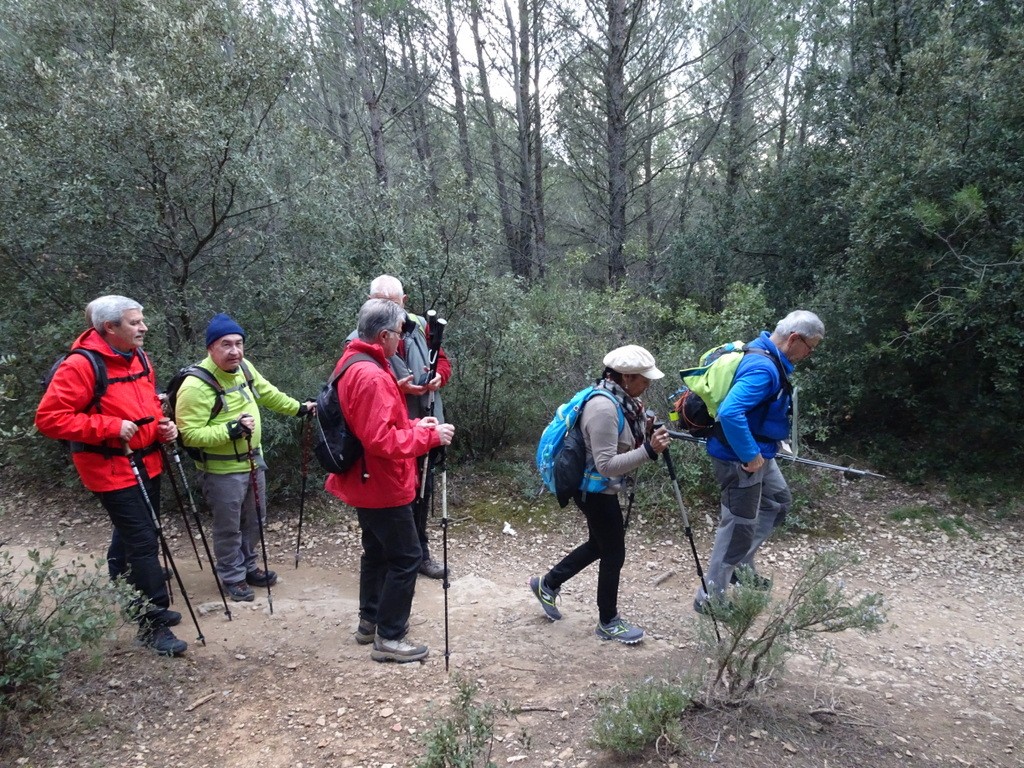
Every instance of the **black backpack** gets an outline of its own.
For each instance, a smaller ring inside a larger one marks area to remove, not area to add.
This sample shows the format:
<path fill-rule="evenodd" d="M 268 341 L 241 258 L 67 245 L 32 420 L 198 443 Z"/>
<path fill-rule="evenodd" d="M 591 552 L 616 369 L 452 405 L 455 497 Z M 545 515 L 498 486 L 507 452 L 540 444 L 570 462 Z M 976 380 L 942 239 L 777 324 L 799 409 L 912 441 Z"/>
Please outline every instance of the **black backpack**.
<path fill-rule="evenodd" d="M 317 398 L 313 452 L 322 468 L 330 473 L 344 473 L 354 465 L 363 455 L 363 448 L 360 442 L 347 428 L 337 395 L 337 380 L 356 362 L 369 361 L 379 366 L 378 361 L 368 354 L 357 353 L 347 360 L 338 372 L 331 376 L 323 386 Z M 368 478 L 363 461 L 363 479 Z"/>
<path fill-rule="evenodd" d="M 211 409 L 209 420 L 213 420 L 226 404 L 226 392 L 214 375 L 210 372 L 196 363 L 179 369 L 170 379 L 165 390 L 171 418 L 173 419 L 176 405 L 176 398 L 182 384 L 188 376 L 194 376 L 202 381 L 215 391 L 217 396 Z M 240 363 L 248 387 L 253 390 L 253 374 L 244 359 Z"/>
<path fill-rule="evenodd" d="M 175 417 L 176 398 L 182 384 L 187 377 L 192 376 L 199 379 L 215 391 L 217 395 L 212 406 L 209 421 L 213 420 L 226 404 L 226 392 L 214 375 L 209 371 L 197 364 L 193 364 L 180 369 L 170 378 L 165 391 L 168 414 L 173 421 Z M 240 364 L 247 385 L 256 395 L 253 386 L 253 375 L 249 366 L 243 358 Z M 199 461 L 203 460 L 202 449 L 186 446 L 182 442 L 185 452 L 191 457 Z"/>
<path fill-rule="evenodd" d="M 86 411 L 100 412 L 100 401 L 111 383 L 130 382 L 150 375 L 150 368 L 148 358 L 144 353 L 137 352 L 142 362 L 143 370 L 139 373 L 121 377 L 108 378 L 106 366 L 100 354 L 92 350 L 83 348 L 77 348 L 58 356 L 48 371 L 40 381 L 43 392 L 47 390 L 56 372 L 63 362 L 72 355 L 78 354 L 87 358 L 91 365 L 94 377 L 94 385 L 93 396 L 86 407 Z"/>
<path fill-rule="evenodd" d="M 72 355 L 78 354 L 87 358 L 90 362 L 94 378 L 93 395 L 85 409 L 86 412 L 101 413 L 100 403 L 110 384 L 129 382 L 146 377 L 150 377 L 151 371 L 147 354 L 140 351 L 135 352 L 140 358 L 143 368 L 141 372 L 121 377 L 108 377 L 106 366 L 101 355 L 92 349 L 78 348 L 58 356 L 40 382 L 44 394 L 60 366 Z M 97 452 L 106 455 L 118 455 L 120 451 L 104 446 L 95 446 L 73 441 L 62 441 L 72 453 L 83 451 Z"/>

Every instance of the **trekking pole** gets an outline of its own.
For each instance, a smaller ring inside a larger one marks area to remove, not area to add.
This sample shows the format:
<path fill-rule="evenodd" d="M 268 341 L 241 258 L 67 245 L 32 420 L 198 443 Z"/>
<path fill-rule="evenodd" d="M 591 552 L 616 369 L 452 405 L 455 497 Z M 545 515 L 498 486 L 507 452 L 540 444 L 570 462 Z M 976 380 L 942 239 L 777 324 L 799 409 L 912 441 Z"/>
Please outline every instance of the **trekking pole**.
<path fill-rule="evenodd" d="M 295 569 L 299 567 L 301 535 L 302 530 L 308 470 L 308 460 L 309 456 L 311 432 L 310 428 L 311 424 L 310 416 L 308 413 L 304 421 L 301 442 L 301 462 L 300 469 L 301 479 L 300 504 L 297 535 L 295 551 Z"/>
<path fill-rule="evenodd" d="M 197 640 L 206 646 L 205 639 L 181 578 L 180 574 L 175 564 L 153 504 L 147 490 L 143 479 L 127 440 L 121 440 L 124 454 L 129 464 L 157 535 L 165 559 L 170 565 L 170 569 L 176 580 L 189 613 L 197 630 Z M 134 422 L 140 426 L 153 420 L 151 416 Z"/>
<path fill-rule="evenodd" d="M 248 431 L 245 436 L 250 467 L 250 480 L 254 498 L 255 511 L 257 520 L 265 574 L 269 574 L 269 566 L 268 562 L 258 485 L 258 473 L 252 446 L 252 435 Z M 273 608 L 270 579 L 267 577 L 267 587 L 269 611 L 273 616 Z M 240 420 L 249 414 L 243 414 L 238 418 Z"/>
<path fill-rule="evenodd" d="M 627 509 L 624 521 L 624 531 L 628 531 L 635 498 L 635 485 L 632 478 L 629 478 L 629 489 L 627 497 L 628 501 L 627 505 Z"/>
<path fill-rule="evenodd" d="M 442 513 L 441 526 L 442 532 L 443 590 L 444 596 L 445 666 L 445 672 L 449 673 L 449 659 L 450 655 L 449 642 L 449 613 L 448 592 L 449 588 L 448 551 L 448 528 L 449 520 L 447 502 L 447 490 L 445 461 L 446 457 L 444 446 L 440 446 L 439 461 L 442 471 Z"/>
<path fill-rule="evenodd" d="M 886 480 L 886 476 L 869 471 L 812 460 L 786 453 L 778 453 L 774 458 L 788 460 L 794 463 L 820 468 L 840 471 L 847 475 L 872 477 Z M 706 444 L 706 439 L 696 437 L 686 432 L 667 430 L 671 438 L 701 445 Z"/>
<path fill-rule="evenodd" d="M 669 474 L 672 482 L 673 493 L 678 504 L 684 527 L 684 532 L 689 542 L 696 569 L 704 594 L 710 598 L 710 594 L 696 548 L 686 508 L 683 502 L 674 464 L 670 454 L 670 445 L 662 453 Z M 712 621 L 717 640 L 721 643 L 721 637 L 710 599 L 706 604 Z"/>
<path fill-rule="evenodd" d="M 201 558 L 188 519 L 184 504 L 176 479 L 170 469 L 169 462 L 166 451 L 162 450 L 163 465 L 170 482 L 178 507 L 181 513 L 183 523 L 187 534 L 193 547 L 199 569 L 203 569 Z"/>
<path fill-rule="evenodd" d="M 198 510 L 195 504 L 176 442 L 165 446 L 175 465 L 191 510 L 206 555 L 210 563 L 217 588 L 224 605 L 225 613 L 229 621 L 233 618 L 221 582 L 216 573 L 213 556 L 203 529 Z"/>
<path fill-rule="evenodd" d="M 435 310 L 427 310 L 427 322 L 431 337 L 428 355 L 429 372 L 427 382 L 432 381 L 436 374 L 442 337 L 447 321 L 443 319 L 438 318 Z M 424 457 L 422 469 L 418 499 L 423 500 L 426 494 L 427 476 L 430 466 L 430 451 Z M 434 416 L 436 390 L 430 390 L 428 401 L 427 416 Z"/>

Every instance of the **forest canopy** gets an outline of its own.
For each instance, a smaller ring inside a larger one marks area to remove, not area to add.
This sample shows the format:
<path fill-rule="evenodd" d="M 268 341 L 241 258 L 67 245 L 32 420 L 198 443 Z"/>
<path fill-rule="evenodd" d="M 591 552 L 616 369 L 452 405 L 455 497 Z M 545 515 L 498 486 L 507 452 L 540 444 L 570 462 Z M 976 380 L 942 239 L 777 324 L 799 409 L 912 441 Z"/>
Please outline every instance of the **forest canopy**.
<path fill-rule="evenodd" d="M 1024 370 L 1024 9 L 1019 2 L 725 0 L 715 3 L 443 0 L 247 2 L 232 0 L 0 0 L 0 283 L 4 336 L 0 352 L 0 460 L 15 467 L 54 449 L 30 429 L 42 374 L 84 326 L 82 309 L 96 295 L 121 292 L 142 302 L 151 330 L 146 343 L 162 377 L 203 355 L 202 332 L 213 313 L 228 311 L 248 330 L 249 352 L 272 381 L 298 396 L 313 396 L 337 359 L 373 276 L 386 272 L 402 279 L 413 311 L 435 309 L 449 321 L 444 341 L 455 370 L 445 403 L 464 456 L 500 456 L 533 444 L 554 408 L 598 373 L 604 352 L 624 342 L 646 345 L 668 373 L 692 364 L 698 353 L 725 340 L 753 337 L 793 308 L 811 309 L 827 324 L 826 342 L 800 373 L 802 429 L 809 440 L 854 443 L 889 470 L 911 476 L 1016 464 L 1023 458 L 1019 388 Z M 673 377 L 650 403 L 663 412 Z"/>

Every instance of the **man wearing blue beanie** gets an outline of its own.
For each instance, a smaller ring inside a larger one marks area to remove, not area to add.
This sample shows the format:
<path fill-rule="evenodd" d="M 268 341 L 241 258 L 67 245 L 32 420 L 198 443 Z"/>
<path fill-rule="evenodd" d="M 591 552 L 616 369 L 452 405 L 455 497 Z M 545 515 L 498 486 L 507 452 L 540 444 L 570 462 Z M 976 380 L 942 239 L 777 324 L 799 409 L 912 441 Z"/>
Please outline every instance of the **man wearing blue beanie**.
<path fill-rule="evenodd" d="M 257 563 L 260 522 L 266 518 L 265 470 L 267 466 L 261 451 L 261 405 L 284 415 L 301 417 L 316 410 L 312 400 L 302 403 L 275 388 L 244 356 L 245 330 L 227 314 L 219 313 L 212 318 L 206 330 L 205 338 L 208 354 L 182 382 L 176 398 L 175 419 L 184 444 L 196 459 L 202 491 L 213 515 L 213 535 L 216 573 L 233 601 L 254 601 L 252 586 L 267 587 L 277 583 L 277 573 L 261 569 Z M 250 444 L 257 469 L 254 489 L 248 449 Z"/>

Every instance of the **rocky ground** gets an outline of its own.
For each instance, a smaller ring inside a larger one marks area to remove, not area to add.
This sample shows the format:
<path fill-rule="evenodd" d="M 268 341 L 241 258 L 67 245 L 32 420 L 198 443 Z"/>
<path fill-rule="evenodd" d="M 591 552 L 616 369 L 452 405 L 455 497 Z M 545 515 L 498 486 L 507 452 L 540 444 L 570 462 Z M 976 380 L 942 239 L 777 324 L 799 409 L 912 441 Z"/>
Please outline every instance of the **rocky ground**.
<path fill-rule="evenodd" d="M 316 494 L 308 502 L 300 568 L 293 568 L 296 508 L 275 508 L 267 535 L 271 564 L 281 575 L 270 612 L 265 590 L 253 604 L 232 604 L 228 622 L 207 563 L 201 571 L 178 522 L 169 523 L 176 560 L 199 616 L 205 646 L 187 616 L 177 634 L 191 643 L 183 659 L 158 658 L 135 646 L 130 628 L 121 629 L 98 667 L 82 663 L 64 677 L 55 710 L 31 722 L 20 747 L 0 756 L 2 765 L 258 768 L 326 766 L 374 768 L 414 766 L 425 753 L 427 733 L 449 716 L 458 678 L 478 685 L 477 702 L 499 705 L 490 759 L 497 765 L 588 767 L 727 764 L 763 766 L 1024 766 L 1024 538 L 1018 522 L 960 508 L 938 493 L 923 494 L 890 482 L 834 480 L 814 491 L 818 501 L 802 513 L 806 526 L 766 545 L 761 570 L 773 576 L 779 595 L 792 584 L 802 559 L 837 537 L 858 550 L 862 562 L 843 575 L 849 590 L 883 592 L 890 620 L 878 634 L 849 633 L 801 642 L 784 678 L 746 709 L 700 709 L 684 717 L 685 744 L 625 760 L 591 745 L 595 713 L 610 692 L 649 677 L 675 679 L 698 665 L 692 595 L 696 582 L 691 554 L 670 507 L 634 516 L 620 594 L 620 611 L 649 631 L 646 641 L 631 648 L 594 637 L 596 567 L 562 589 L 563 621 L 549 624 L 525 586 L 528 576 L 545 570 L 582 537 L 581 518 L 546 501 L 526 503 L 505 484 L 453 476 L 449 557 L 454 576 L 446 596 L 440 582 L 420 578 L 413 610 L 411 635 L 432 648 L 425 664 L 375 664 L 350 635 L 356 623 L 358 535 L 352 514 Z M 61 541 L 65 555 L 104 552 L 108 527 L 97 504 L 85 493 L 7 489 L 0 514 L 0 541 L 16 555 Z M 698 551 L 706 558 L 713 530 L 702 513 L 693 519 Z M 450 656 L 445 670 L 445 604 L 447 598 Z"/>

